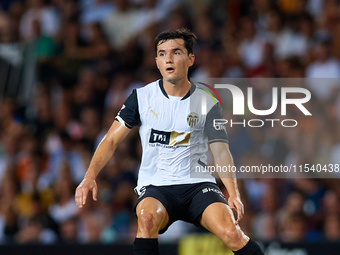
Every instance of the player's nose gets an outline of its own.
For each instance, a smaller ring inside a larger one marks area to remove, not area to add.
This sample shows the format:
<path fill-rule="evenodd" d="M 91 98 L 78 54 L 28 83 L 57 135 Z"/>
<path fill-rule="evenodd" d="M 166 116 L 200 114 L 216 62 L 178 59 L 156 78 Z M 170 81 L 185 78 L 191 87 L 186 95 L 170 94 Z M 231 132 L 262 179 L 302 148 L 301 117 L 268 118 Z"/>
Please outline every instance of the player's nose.
<path fill-rule="evenodd" d="M 165 59 L 166 61 L 166 63 L 173 63 L 173 59 L 171 55 L 172 54 L 167 54 Z"/>

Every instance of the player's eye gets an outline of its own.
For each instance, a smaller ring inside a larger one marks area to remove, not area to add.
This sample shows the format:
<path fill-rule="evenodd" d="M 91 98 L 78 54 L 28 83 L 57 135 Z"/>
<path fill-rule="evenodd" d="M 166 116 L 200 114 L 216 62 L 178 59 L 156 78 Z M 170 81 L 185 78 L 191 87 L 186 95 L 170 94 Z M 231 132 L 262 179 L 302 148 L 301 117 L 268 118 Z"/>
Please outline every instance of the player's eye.
<path fill-rule="evenodd" d="M 175 52 L 174 55 L 180 55 L 180 52 Z"/>
<path fill-rule="evenodd" d="M 159 53 L 160 58 L 161 57 L 165 56 L 165 54 L 163 53 Z"/>

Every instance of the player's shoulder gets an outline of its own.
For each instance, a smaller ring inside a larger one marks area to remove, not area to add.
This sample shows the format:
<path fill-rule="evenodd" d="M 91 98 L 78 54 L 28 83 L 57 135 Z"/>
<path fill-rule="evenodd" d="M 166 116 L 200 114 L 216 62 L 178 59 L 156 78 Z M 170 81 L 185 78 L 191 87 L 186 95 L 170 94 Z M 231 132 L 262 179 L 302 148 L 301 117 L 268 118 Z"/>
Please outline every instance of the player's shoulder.
<path fill-rule="evenodd" d="M 139 92 L 140 93 L 146 93 L 151 92 L 156 90 L 159 85 L 159 80 L 155 80 L 157 81 L 154 81 L 140 88 L 136 89 L 137 93 Z"/>

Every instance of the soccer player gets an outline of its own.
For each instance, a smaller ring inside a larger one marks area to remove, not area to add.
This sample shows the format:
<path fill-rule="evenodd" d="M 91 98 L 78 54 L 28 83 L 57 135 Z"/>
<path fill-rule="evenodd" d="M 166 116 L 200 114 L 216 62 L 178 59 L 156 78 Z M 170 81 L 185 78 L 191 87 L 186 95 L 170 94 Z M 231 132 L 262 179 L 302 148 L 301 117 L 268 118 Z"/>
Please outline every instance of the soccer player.
<path fill-rule="evenodd" d="M 156 64 L 163 78 L 134 91 L 128 98 L 117 115 L 114 122 L 96 150 L 83 180 L 76 189 L 75 201 L 80 208 L 86 203 L 87 194 L 91 190 L 93 199 L 97 201 L 97 192 L 96 177 L 111 157 L 117 147 L 127 135 L 132 127 L 138 126 L 143 150 L 142 160 L 139 171 L 136 192 L 139 196 L 135 210 L 138 220 L 137 236 L 134 242 L 134 255 L 158 255 L 158 234 L 164 232 L 175 220 L 183 220 L 204 228 L 216 235 L 237 255 L 259 255 L 263 253 L 258 245 L 242 232 L 238 224 L 244 213 L 244 207 L 241 201 L 236 179 L 233 175 L 221 179 L 229 194 L 228 203 L 211 175 L 203 171 L 199 176 L 192 174 L 199 169 L 203 169 L 206 165 L 206 152 L 210 146 L 216 165 L 223 166 L 233 166 L 233 160 L 229 150 L 227 133 L 224 128 L 214 128 L 212 120 L 223 118 L 220 104 L 188 80 L 188 68 L 194 64 L 195 57 L 192 50 L 197 37 L 186 29 L 179 29 L 165 31 L 158 35 L 155 42 L 156 54 Z M 237 220 L 233 217 L 232 209 L 237 210 Z"/>

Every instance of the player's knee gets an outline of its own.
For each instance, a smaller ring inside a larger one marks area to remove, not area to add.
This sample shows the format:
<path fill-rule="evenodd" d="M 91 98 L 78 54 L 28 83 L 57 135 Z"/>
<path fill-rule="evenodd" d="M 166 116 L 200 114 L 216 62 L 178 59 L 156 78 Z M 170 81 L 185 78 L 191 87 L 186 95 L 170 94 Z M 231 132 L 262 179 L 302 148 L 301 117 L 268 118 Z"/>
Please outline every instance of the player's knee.
<path fill-rule="evenodd" d="M 158 228 L 162 219 L 162 215 L 158 213 L 144 212 L 140 214 L 138 218 L 139 227 L 143 229 L 145 231 L 153 231 L 158 230 Z"/>
<path fill-rule="evenodd" d="M 237 229 L 235 228 L 228 228 L 226 229 L 225 230 L 225 235 L 228 239 L 232 240 L 239 239 L 239 235 Z"/>
<path fill-rule="evenodd" d="M 238 231 L 235 227 L 224 227 L 219 230 L 220 234 L 219 235 L 222 240 L 229 248 L 233 250 L 239 248 L 240 237 L 240 233 Z"/>

